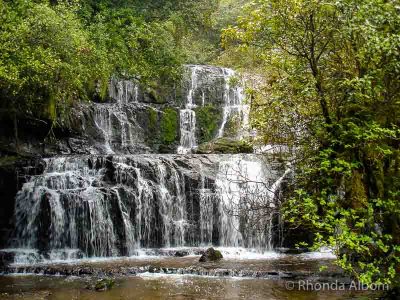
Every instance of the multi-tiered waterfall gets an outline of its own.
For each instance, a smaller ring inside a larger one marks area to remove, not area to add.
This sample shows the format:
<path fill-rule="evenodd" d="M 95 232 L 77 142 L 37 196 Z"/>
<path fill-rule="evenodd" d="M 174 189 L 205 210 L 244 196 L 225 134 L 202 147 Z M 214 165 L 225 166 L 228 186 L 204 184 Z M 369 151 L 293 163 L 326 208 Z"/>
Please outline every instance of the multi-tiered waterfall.
<path fill-rule="evenodd" d="M 138 85 L 130 81 L 117 81 L 112 79 L 109 90 L 111 102 L 94 104 L 90 108 L 93 124 L 82 124 L 88 128 L 97 128 L 103 137 L 96 154 L 86 155 L 55 156 L 41 160 L 45 168 L 38 175 L 26 175 L 26 182 L 16 196 L 15 213 L 15 233 L 8 243 L 11 248 L 34 250 L 51 259 L 61 253 L 76 257 L 105 256 L 128 256 L 137 254 L 140 249 L 146 248 L 207 246 L 246 247 L 271 250 L 275 239 L 276 211 L 282 181 L 289 172 L 282 169 L 281 164 L 271 158 L 249 154 L 204 155 L 154 154 L 131 154 L 138 137 L 139 126 L 135 113 L 139 108 L 154 109 L 139 102 L 141 92 Z M 204 107 L 212 104 L 222 112 L 214 138 L 223 137 L 228 122 L 239 122 L 241 130 L 248 125 L 248 107 L 244 104 L 243 87 L 233 84 L 235 74 L 232 70 L 207 66 L 187 66 L 186 84 L 183 88 L 185 101 L 180 110 L 180 146 L 177 153 L 186 154 L 196 147 L 196 107 Z M 160 108 L 157 114 L 164 115 Z"/>
<path fill-rule="evenodd" d="M 181 133 L 180 146 L 177 152 L 182 154 L 189 153 L 197 147 L 196 130 L 196 115 L 195 108 L 200 106 L 203 107 L 209 104 L 217 104 L 222 108 L 221 119 L 219 122 L 219 127 L 215 137 L 220 138 L 224 136 L 227 123 L 231 121 L 236 123 L 235 138 L 242 138 L 245 134 L 249 132 L 249 106 L 245 102 L 244 92 L 242 83 L 235 71 L 226 68 L 192 65 L 185 66 L 188 77 L 188 83 L 186 101 L 184 109 L 180 110 Z M 216 81 L 219 85 L 216 89 L 215 85 Z"/>

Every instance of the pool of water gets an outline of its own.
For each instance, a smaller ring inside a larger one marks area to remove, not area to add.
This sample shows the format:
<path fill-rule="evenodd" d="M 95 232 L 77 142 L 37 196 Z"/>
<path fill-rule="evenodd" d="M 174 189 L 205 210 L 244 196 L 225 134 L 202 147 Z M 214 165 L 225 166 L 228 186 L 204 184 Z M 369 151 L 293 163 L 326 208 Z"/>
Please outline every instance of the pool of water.
<path fill-rule="evenodd" d="M 329 299 L 373 299 L 377 297 L 376 293 L 349 291 L 305 291 L 298 287 L 292 288 L 287 286 L 287 281 L 283 280 L 231 278 L 219 278 L 203 276 L 183 275 L 168 275 L 144 273 L 137 276 L 128 277 L 116 279 L 115 285 L 110 291 L 98 292 L 87 289 L 88 281 L 93 280 L 89 278 L 65 277 L 53 277 L 29 275 L 20 276 L 14 275 L 0 277 L 0 299 L 57 299 L 61 300 L 82 299 L 110 300 L 135 299 L 151 300 L 156 299 L 225 299 L 233 300 L 238 299 L 278 299 L 320 300 Z"/>

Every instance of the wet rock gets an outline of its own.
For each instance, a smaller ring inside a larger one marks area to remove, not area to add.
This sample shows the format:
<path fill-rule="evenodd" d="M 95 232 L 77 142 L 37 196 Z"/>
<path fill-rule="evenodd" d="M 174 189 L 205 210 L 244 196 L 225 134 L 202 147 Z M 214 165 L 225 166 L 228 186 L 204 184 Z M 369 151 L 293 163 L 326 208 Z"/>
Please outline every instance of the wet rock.
<path fill-rule="evenodd" d="M 102 278 L 93 283 L 89 283 L 86 288 L 90 290 L 94 290 L 99 292 L 104 291 L 110 290 L 114 285 L 115 283 L 114 279 L 108 278 Z"/>
<path fill-rule="evenodd" d="M 3 267 L 4 267 L 14 262 L 15 253 L 3 251 L 0 251 L 0 268 Z"/>
<path fill-rule="evenodd" d="M 184 250 L 180 250 L 176 251 L 174 256 L 177 257 L 184 257 L 189 255 L 189 252 Z"/>
<path fill-rule="evenodd" d="M 220 251 L 216 250 L 213 248 L 208 248 L 204 254 L 200 257 L 199 262 L 207 262 L 218 261 L 222 259 L 223 257 Z"/>
<path fill-rule="evenodd" d="M 232 139 L 226 138 L 219 138 L 207 143 L 202 144 L 197 148 L 196 153 L 201 154 L 209 154 L 213 153 L 220 154 L 226 154 L 247 153 L 253 153 L 253 148 L 250 144 L 245 141 L 240 141 Z"/>
<path fill-rule="evenodd" d="M 311 251 L 307 248 L 276 248 L 275 251 L 280 253 L 287 254 L 291 254 L 295 255 L 296 254 L 300 254 L 309 252 Z"/>

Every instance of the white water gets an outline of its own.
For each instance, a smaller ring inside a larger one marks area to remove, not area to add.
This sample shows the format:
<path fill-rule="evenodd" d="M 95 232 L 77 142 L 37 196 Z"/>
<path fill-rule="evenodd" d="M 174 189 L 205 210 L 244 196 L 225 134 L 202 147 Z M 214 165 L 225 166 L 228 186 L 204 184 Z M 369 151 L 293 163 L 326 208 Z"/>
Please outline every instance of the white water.
<path fill-rule="evenodd" d="M 137 138 L 135 134 L 134 122 L 128 116 L 126 107 L 131 103 L 137 103 L 139 95 L 139 85 L 131 81 L 111 79 L 109 86 L 109 98 L 114 102 L 110 103 L 94 103 L 93 106 L 94 113 L 93 117 L 95 125 L 104 137 L 103 151 L 108 154 L 114 154 L 116 150 L 125 151 L 130 147 L 134 145 Z"/>
<path fill-rule="evenodd" d="M 206 248 L 194 247 L 190 248 L 184 247 L 175 247 L 173 248 L 147 249 L 140 249 L 128 257 L 123 257 L 119 256 L 113 257 L 85 257 L 79 249 L 59 249 L 51 251 L 48 257 L 43 256 L 35 249 L 0 249 L 0 251 L 12 252 L 15 253 L 15 259 L 12 266 L 20 266 L 36 264 L 36 263 L 47 264 L 61 263 L 74 265 L 84 263 L 110 262 L 117 261 L 147 261 L 166 259 L 173 257 L 176 251 L 185 251 L 189 254 L 185 258 L 199 258 L 201 250 L 205 252 Z M 222 253 L 224 261 L 247 261 L 245 260 L 255 261 L 276 260 L 288 258 L 295 259 L 301 261 L 318 260 L 333 260 L 337 258 L 330 249 L 322 249 L 319 251 L 293 255 L 274 252 L 275 251 L 260 251 L 260 249 L 251 249 L 240 247 L 213 247 Z"/>
<path fill-rule="evenodd" d="M 180 154 L 185 154 L 190 152 L 197 147 L 196 136 L 196 114 L 193 108 L 197 107 L 193 102 L 193 95 L 197 88 L 197 73 L 200 68 L 199 66 L 194 66 L 190 68 L 191 74 L 190 81 L 191 83 L 188 91 L 186 100 L 185 109 L 180 110 L 180 131 L 181 133 L 180 146 L 177 151 Z"/>
<path fill-rule="evenodd" d="M 219 208 L 221 212 L 219 221 L 223 231 L 220 240 L 221 245 L 228 246 L 245 246 L 249 248 L 253 247 L 271 250 L 273 249 L 273 217 L 275 212 L 276 202 L 276 194 L 283 180 L 291 170 L 287 169 L 284 174 L 275 181 L 272 185 L 268 186 L 268 175 L 261 161 L 256 159 L 238 159 L 237 156 L 231 156 L 230 158 L 220 163 L 219 172 L 215 183 L 221 200 Z"/>
<path fill-rule="evenodd" d="M 224 136 L 227 123 L 230 119 L 235 118 L 234 121 L 237 127 L 237 137 L 242 138 L 249 130 L 249 114 L 250 110 L 249 105 L 244 104 L 244 99 L 245 99 L 243 87 L 243 83 L 240 83 L 235 86 L 231 86 L 231 80 L 233 80 L 237 74 L 233 70 L 229 69 L 223 69 L 224 75 L 225 86 L 224 93 L 224 98 L 223 117 L 221 125 L 216 136 L 220 138 Z"/>
<path fill-rule="evenodd" d="M 211 101 L 210 104 L 223 103 L 222 114 L 222 120 L 217 133 L 216 137 L 222 137 L 226 135 L 230 137 L 241 139 L 249 134 L 249 105 L 245 105 L 245 98 L 243 86 L 243 82 L 239 82 L 234 85 L 230 82 L 237 79 L 237 75 L 232 69 L 193 65 L 186 67 L 190 76 L 189 84 L 186 96 L 185 108 L 180 110 L 180 145 L 177 151 L 180 155 L 190 153 L 197 147 L 196 128 L 196 104 L 203 106 L 207 105 L 207 101 Z M 227 133 L 225 132 L 228 123 L 232 123 L 234 128 Z M 222 84 L 222 95 L 215 91 L 221 91 L 220 81 Z"/>
<path fill-rule="evenodd" d="M 72 260 L 82 257 L 103 257 L 136 256 L 151 247 L 191 247 L 221 245 L 227 256 L 246 257 L 248 251 L 253 258 L 266 250 L 273 250 L 273 215 L 276 204 L 276 195 L 288 170 L 280 177 L 265 166 L 265 162 L 255 156 L 247 155 L 220 155 L 212 168 L 215 181 L 206 176 L 207 163 L 176 162 L 177 158 L 166 156 L 115 156 L 108 158 L 99 156 L 59 157 L 45 159 L 46 167 L 43 175 L 33 176 L 23 185 L 16 198 L 16 236 L 12 247 L 19 247 L 21 262 L 34 259 L 55 261 L 60 260 Z M 230 119 L 238 116 L 242 128 L 246 129 L 248 122 L 248 107 L 244 104 L 243 87 L 231 85 L 231 80 L 235 75 L 234 71 L 222 68 L 212 68 L 214 78 L 208 73 L 200 75 L 207 69 L 210 73 L 210 67 L 190 66 L 190 83 L 185 106 L 181 111 L 181 144 L 177 153 L 187 154 L 197 147 L 196 134 L 196 104 L 205 106 L 210 98 L 201 80 L 223 80 L 223 119 L 217 135 L 223 137 Z M 95 124 L 104 136 L 104 149 L 107 154 L 113 154 L 133 145 L 135 131 L 126 108 L 131 103 L 138 101 L 138 86 L 129 81 L 113 81 L 110 85 L 110 96 L 116 103 L 94 104 L 94 116 Z M 260 219 L 259 212 L 246 209 L 252 204 L 268 208 Z M 39 247 L 46 252 L 45 256 L 34 249 Z M 253 250 L 239 250 L 245 247 Z"/>
<path fill-rule="evenodd" d="M 141 155 L 137 156 L 118 156 L 110 158 L 92 156 L 76 157 L 61 157 L 45 159 L 46 167 L 43 175 L 32 176 L 17 194 L 16 201 L 16 235 L 13 247 L 28 249 L 45 248 L 55 260 L 58 255 L 67 259 L 66 252 L 76 253 L 75 249 L 80 249 L 82 256 L 107 256 L 136 255 L 140 249 L 155 247 L 209 246 L 216 242 L 225 247 L 243 247 L 261 249 L 272 249 L 272 235 L 271 219 L 268 214 L 263 220 L 265 228 L 254 230 L 252 222 L 257 214 L 241 214 L 247 221 L 241 221 L 237 209 L 250 202 L 275 205 L 275 194 L 288 170 L 278 180 L 272 171 L 266 170 L 263 162 L 255 155 L 231 155 L 213 156 L 218 159 L 214 167 L 217 174 L 215 185 L 205 174 L 211 171 L 200 163 L 195 163 L 192 167 L 199 179 L 198 186 L 187 187 L 185 181 L 185 173 L 178 166 L 174 156 L 162 156 Z M 268 186 L 263 184 L 270 182 Z"/>

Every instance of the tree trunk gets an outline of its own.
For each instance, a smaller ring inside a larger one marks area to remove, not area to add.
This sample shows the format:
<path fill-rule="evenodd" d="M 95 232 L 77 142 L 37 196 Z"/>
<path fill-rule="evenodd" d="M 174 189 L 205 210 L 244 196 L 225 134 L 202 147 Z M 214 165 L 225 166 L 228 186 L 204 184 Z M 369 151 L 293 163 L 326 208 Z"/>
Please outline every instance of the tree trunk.
<path fill-rule="evenodd" d="M 19 146 L 18 129 L 18 125 L 17 114 L 18 113 L 14 112 L 13 119 L 14 131 L 15 147 L 16 153 L 19 154 Z"/>

